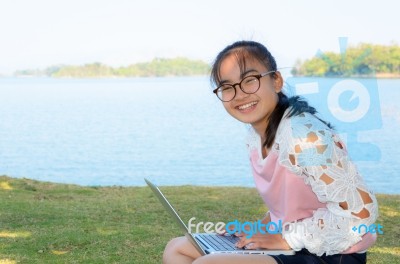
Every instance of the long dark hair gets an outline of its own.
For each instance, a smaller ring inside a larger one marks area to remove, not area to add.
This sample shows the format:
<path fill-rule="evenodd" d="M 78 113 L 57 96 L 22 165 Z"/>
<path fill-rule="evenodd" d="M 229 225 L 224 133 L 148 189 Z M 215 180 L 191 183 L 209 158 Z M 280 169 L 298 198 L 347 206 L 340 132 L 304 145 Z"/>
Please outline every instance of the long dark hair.
<path fill-rule="evenodd" d="M 268 71 L 277 71 L 277 65 L 275 59 L 265 46 L 257 42 L 251 41 L 238 41 L 224 48 L 217 56 L 212 66 L 210 79 L 214 85 L 219 86 L 221 81 L 220 72 L 220 68 L 222 61 L 230 55 L 234 54 L 242 74 L 246 69 L 246 60 L 253 59 L 265 66 Z M 263 143 L 264 147 L 270 148 L 274 142 L 278 127 L 286 109 L 291 108 L 287 116 L 290 117 L 304 113 L 316 114 L 317 113 L 316 109 L 308 104 L 308 102 L 298 96 L 290 97 L 290 98 L 281 91 L 278 94 L 278 102 L 275 108 L 269 117 L 268 124 L 265 133 L 266 139 Z M 275 73 L 271 73 L 271 78 L 276 78 L 279 76 Z M 322 120 L 321 120 L 324 123 L 329 127 L 332 125 Z"/>

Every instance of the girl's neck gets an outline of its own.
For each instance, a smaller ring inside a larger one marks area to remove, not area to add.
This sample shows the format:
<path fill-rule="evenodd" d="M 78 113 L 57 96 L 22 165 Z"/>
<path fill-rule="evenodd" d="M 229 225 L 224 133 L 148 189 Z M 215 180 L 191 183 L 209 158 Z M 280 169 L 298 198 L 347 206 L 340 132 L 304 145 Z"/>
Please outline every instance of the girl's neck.
<path fill-rule="evenodd" d="M 260 138 L 260 142 L 261 146 L 260 145 L 261 150 L 261 154 L 263 159 L 265 159 L 268 155 L 269 151 L 270 150 L 266 148 L 268 147 L 264 147 L 264 143 L 266 140 L 266 125 L 262 126 L 254 126 L 253 124 L 253 128 L 257 134 L 258 134 Z"/>
<path fill-rule="evenodd" d="M 264 123 L 264 122 L 260 124 L 252 124 L 252 126 L 256 133 L 260 136 L 261 140 L 262 145 L 265 142 L 266 138 L 266 129 L 268 125 L 268 123 Z"/>

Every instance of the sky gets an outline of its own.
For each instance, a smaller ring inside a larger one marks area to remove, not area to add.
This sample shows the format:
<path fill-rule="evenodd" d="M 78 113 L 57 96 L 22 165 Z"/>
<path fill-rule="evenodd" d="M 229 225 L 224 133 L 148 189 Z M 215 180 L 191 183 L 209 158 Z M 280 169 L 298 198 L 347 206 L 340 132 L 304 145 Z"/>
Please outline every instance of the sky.
<path fill-rule="evenodd" d="M 125 0 L 0 0 L 0 75 L 11 75 L 15 70 L 30 69 L 43 69 L 49 66 L 62 64 L 79 65 L 87 63 L 98 62 L 117 67 L 150 60 L 156 57 L 169 58 L 180 56 L 212 62 L 217 53 L 232 42 L 245 39 L 258 41 L 267 46 L 275 57 L 279 67 L 291 67 L 297 59 L 306 59 L 315 55 L 318 50 L 339 52 L 339 37 L 347 37 L 349 45 L 355 45 L 361 42 L 389 45 L 394 43 L 400 45 L 400 33 L 398 27 L 400 23 L 400 1 L 392 0 L 373 1 L 369 0 L 302 0 L 254 0 L 239 1 L 235 0 L 148 0 L 144 1 Z"/>

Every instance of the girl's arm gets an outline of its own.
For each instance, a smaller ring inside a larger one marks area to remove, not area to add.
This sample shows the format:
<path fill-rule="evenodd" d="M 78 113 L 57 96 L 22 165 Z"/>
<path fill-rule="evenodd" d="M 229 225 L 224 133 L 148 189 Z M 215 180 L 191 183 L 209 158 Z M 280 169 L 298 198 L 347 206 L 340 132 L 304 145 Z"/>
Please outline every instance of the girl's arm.
<path fill-rule="evenodd" d="M 364 229 L 359 233 L 358 227 L 362 224 L 368 226 L 374 223 L 378 215 L 376 198 L 366 187 L 354 164 L 350 160 L 344 145 L 336 135 L 323 123 L 313 115 L 307 113 L 283 120 L 278 132 L 277 141 L 279 145 L 279 159 L 280 163 L 294 173 L 304 178 L 305 183 L 310 185 L 320 201 L 326 203 L 327 207 L 315 211 L 313 216 L 302 220 L 302 228 L 298 228 L 296 232 L 284 233 L 283 236 L 291 247 L 296 250 L 307 248 L 310 252 L 320 255 L 326 253 L 327 255 L 341 253 L 360 241 L 366 230 Z M 356 232 L 352 228 L 357 228 Z"/>

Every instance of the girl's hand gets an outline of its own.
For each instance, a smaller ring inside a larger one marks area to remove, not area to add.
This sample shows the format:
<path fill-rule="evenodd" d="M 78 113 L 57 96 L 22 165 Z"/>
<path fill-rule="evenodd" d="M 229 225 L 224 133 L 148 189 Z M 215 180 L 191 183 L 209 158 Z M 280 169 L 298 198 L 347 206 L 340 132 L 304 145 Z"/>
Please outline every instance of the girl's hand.
<path fill-rule="evenodd" d="M 251 237 L 247 239 L 245 234 L 240 234 L 241 239 L 236 243 L 237 248 L 254 249 L 279 249 L 288 250 L 291 248 L 288 244 L 285 239 L 283 239 L 281 234 L 270 234 L 268 233 L 264 234 L 259 233 L 255 234 Z"/>
<path fill-rule="evenodd" d="M 291 249 L 287 242 L 283 239 L 281 234 L 268 234 L 270 233 L 263 234 L 259 233 L 253 234 L 253 236 L 247 239 L 244 233 L 236 235 L 241 237 L 240 241 L 237 242 L 236 245 L 238 248 L 253 249 L 261 248 L 268 249 Z M 272 220 L 268 211 L 261 222 L 265 224 L 269 223 Z"/>

